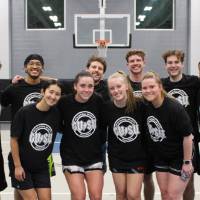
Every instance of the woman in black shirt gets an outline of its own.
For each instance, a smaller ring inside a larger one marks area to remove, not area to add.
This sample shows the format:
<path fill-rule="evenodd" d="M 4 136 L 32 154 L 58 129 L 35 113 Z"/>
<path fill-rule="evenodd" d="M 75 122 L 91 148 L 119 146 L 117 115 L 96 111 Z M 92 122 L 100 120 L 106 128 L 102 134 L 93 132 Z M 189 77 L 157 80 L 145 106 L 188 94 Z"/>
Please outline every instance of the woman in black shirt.
<path fill-rule="evenodd" d="M 162 199 L 169 200 L 181 200 L 185 189 L 193 172 L 192 157 L 192 140 L 193 138 L 192 133 L 193 131 L 191 122 L 186 112 L 180 103 L 179 103 L 174 99 L 168 97 L 163 89 L 161 81 L 159 77 L 155 72 L 149 72 L 144 75 L 142 82 L 142 93 L 144 98 L 147 102 L 146 111 L 146 119 L 145 119 L 148 129 L 147 139 L 148 143 L 149 151 L 152 157 L 158 183 L 161 193 Z"/>
<path fill-rule="evenodd" d="M 133 199 L 141 200 L 141 191 L 144 174 L 146 166 L 146 157 L 144 145 L 143 140 L 143 125 L 142 121 L 143 113 L 143 106 L 140 99 L 134 96 L 132 88 L 127 78 L 126 74 L 120 71 L 113 74 L 108 78 L 108 86 L 112 101 L 107 103 L 107 106 L 105 110 L 105 115 L 106 121 L 108 125 L 108 150 L 109 166 L 112 173 L 114 183 L 116 191 L 116 200 Z"/>
<path fill-rule="evenodd" d="M 103 161 L 101 148 L 103 139 L 103 133 L 105 134 L 101 127 L 102 123 L 101 122 L 102 118 L 103 104 L 102 98 L 94 93 L 94 80 L 92 76 L 89 72 L 83 71 L 76 75 L 74 82 L 74 86 L 75 94 L 71 94 L 66 96 L 62 96 L 58 104 L 63 122 L 64 129 L 60 147 L 60 151 L 62 162 L 64 175 L 68 183 L 71 194 L 72 200 L 79 199 L 84 200 L 86 197 L 86 187 L 85 182 L 86 182 L 90 199 L 95 200 L 102 198 L 103 178 Z"/>
<path fill-rule="evenodd" d="M 47 157 L 51 154 L 56 134 L 59 130 L 60 124 L 60 114 L 58 110 L 55 106 L 59 99 L 61 95 L 61 86 L 54 80 L 46 82 L 42 88 L 41 94 L 43 95 L 42 99 L 37 103 L 22 107 L 15 115 L 11 127 L 11 154 L 9 154 L 9 164 L 11 180 L 12 185 L 19 192 L 23 199 L 51 199 L 51 191 L 50 176 L 48 170 L 48 166 Z"/>

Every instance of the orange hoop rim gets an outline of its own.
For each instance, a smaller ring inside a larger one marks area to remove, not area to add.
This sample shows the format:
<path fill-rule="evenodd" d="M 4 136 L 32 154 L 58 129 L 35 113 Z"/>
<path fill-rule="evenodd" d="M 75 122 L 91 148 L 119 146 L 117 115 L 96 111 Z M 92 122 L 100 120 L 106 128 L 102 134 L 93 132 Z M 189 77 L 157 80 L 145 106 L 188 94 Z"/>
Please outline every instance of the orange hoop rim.
<path fill-rule="evenodd" d="M 96 44 L 101 47 L 107 47 L 107 45 L 111 42 L 109 40 L 103 39 L 98 39 L 100 40 L 96 40 Z"/>

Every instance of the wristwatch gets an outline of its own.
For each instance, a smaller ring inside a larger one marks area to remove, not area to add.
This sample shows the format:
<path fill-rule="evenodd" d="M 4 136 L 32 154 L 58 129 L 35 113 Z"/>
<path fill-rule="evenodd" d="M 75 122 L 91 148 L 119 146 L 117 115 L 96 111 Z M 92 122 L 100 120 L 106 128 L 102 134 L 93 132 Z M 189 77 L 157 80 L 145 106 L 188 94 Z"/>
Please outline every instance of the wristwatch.
<path fill-rule="evenodd" d="M 192 161 L 190 160 L 183 160 L 183 164 L 187 165 L 192 163 Z"/>

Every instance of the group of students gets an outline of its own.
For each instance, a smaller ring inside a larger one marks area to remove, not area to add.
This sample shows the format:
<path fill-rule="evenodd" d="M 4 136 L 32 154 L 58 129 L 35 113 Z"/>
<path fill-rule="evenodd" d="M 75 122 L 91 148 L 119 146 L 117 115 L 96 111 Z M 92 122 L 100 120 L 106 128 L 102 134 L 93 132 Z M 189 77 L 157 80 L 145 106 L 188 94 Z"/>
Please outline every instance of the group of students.
<path fill-rule="evenodd" d="M 71 200 L 85 200 L 87 190 L 91 200 L 101 200 L 102 196 L 105 168 L 105 145 L 107 141 L 109 166 L 115 187 L 117 200 L 140 200 L 142 184 L 144 181 L 145 199 L 153 199 L 154 189 L 151 173 L 155 171 L 157 180 L 163 200 L 181 200 L 185 189 L 191 190 L 190 194 L 184 195 L 184 200 L 194 199 L 193 182 L 193 171 L 199 172 L 199 152 L 198 148 L 199 136 L 197 123 L 198 95 L 200 84 L 198 77 L 182 74 L 184 55 L 180 50 L 170 50 L 163 55 L 165 65 L 170 77 L 162 80 L 155 72 L 142 73 L 145 62 L 145 53 L 140 50 L 132 50 L 127 53 L 126 57 L 129 75 L 121 71 L 116 72 L 108 77 L 107 83 L 101 79 L 106 70 L 106 63 L 104 59 L 92 56 L 89 60 L 85 70 L 77 74 L 73 82 L 62 80 L 41 80 L 50 78 L 41 77 L 44 65 L 43 59 L 40 55 L 34 54 L 27 57 L 24 63 L 25 71 L 28 75 L 23 79 L 9 86 L 3 92 L 1 96 L 1 105 L 6 106 L 11 104 L 12 114 L 11 137 L 11 152 L 8 159 L 12 186 L 16 189 L 15 199 L 51 199 L 50 168 L 47 160 L 52 150 L 55 137 L 57 132 L 62 132 L 60 151 L 63 171 L 71 193 Z"/>

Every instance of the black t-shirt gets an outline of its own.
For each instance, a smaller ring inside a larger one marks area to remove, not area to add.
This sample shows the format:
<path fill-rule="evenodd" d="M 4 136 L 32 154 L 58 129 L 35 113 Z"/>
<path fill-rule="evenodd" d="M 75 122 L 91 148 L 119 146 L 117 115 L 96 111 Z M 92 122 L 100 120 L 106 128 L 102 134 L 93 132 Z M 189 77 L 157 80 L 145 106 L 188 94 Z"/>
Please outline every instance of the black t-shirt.
<path fill-rule="evenodd" d="M 200 80 L 197 76 L 185 75 L 183 73 L 183 76 L 181 80 L 177 82 L 171 82 L 169 77 L 162 80 L 164 88 L 168 93 L 169 94 L 176 98 L 184 107 L 189 115 L 193 126 L 195 139 L 199 141 L 200 139 L 199 130 L 198 132 L 197 113 L 198 108 L 197 101 L 197 95 L 200 88 Z"/>
<path fill-rule="evenodd" d="M 108 153 L 110 166 L 127 167 L 134 167 L 134 165 L 138 165 L 139 163 L 143 163 L 146 159 L 144 142 L 143 115 L 144 109 L 141 102 L 137 101 L 136 107 L 134 111 L 130 113 L 125 112 L 126 107 L 122 108 L 116 107 L 113 102 L 107 103 L 105 111 L 105 119 L 108 126 Z"/>
<path fill-rule="evenodd" d="M 11 137 L 17 137 L 19 145 L 19 152 L 22 165 L 24 168 L 32 172 L 40 170 L 47 169 L 48 167 L 47 157 L 51 154 L 56 134 L 59 130 L 60 124 L 60 115 L 59 111 L 56 107 L 52 107 L 49 111 L 41 111 L 36 108 L 36 104 L 32 104 L 21 108 L 16 114 L 11 125 Z M 10 155 L 8 159 L 12 162 Z"/>
<path fill-rule="evenodd" d="M 178 159 L 183 160 L 183 138 L 189 135 L 193 132 L 192 125 L 189 117 L 187 113 L 181 104 L 180 104 L 174 99 L 167 97 L 166 96 L 162 104 L 159 108 L 155 108 L 150 104 L 146 104 L 146 123 L 148 128 L 147 136 L 150 150 L 153 156 L 163 159 Z"/>
<path fill-rule="evenodd" d="M 63 135 L 61 142 L 60 151 L 61 156 L 63 165 L 86 165 L 101 161 L 102 161 L 101 149 L 102 141 L 102 137 L 103 132 L 101 129 L 102 111 L 103 113 L 103 102 L 102 98 L 95 94 L 85 103 L 80 103 L 76 101 L 73 94 L 61 97 L 60 101 L 58 103 L 58 107 L 61 113 L 64 128 Z"/>
<path fill-rule="evenodd" d="M 141 82 L 135 82 L 131 80 L 129 76 L 127 76 L 128 79 L 132 87 L 134 95 L 137 97 L 142 97 Z"/>
<path fill-rule="evenodd" d="M 28 83 L 24 81 L 26 80 L 21 80 L 20 82 L 16 84 L 12 84 L 7 87 L 3 92 L 1 98 L 1 103 L 4 107 L 5 106 L 11 105 L 12 119 L 17 111 L 23 106 L 28 105 L 32 103 L 34 103 L 39 99 L 41 98 L 41 91 L 42 85 L 44 82 L 42 81 L 38 84 L 33 85 Z"/>
<path fill-rule="evenodd" d="M 105 101 L 109 100 L 110 99 L 107 85 L 107 82 L 103 80 L 102 80 L 96 85 L 95 85 L 94 89 L 95 93 L 99 94 L 104 100 Z M 60 82 L 62 86 L 62 90 L 66 95 L 69 94 L 73 93 L 74 92 L 73 87 L 74 81 L 72 80 L 60 79 L 59 82 Z"/>

